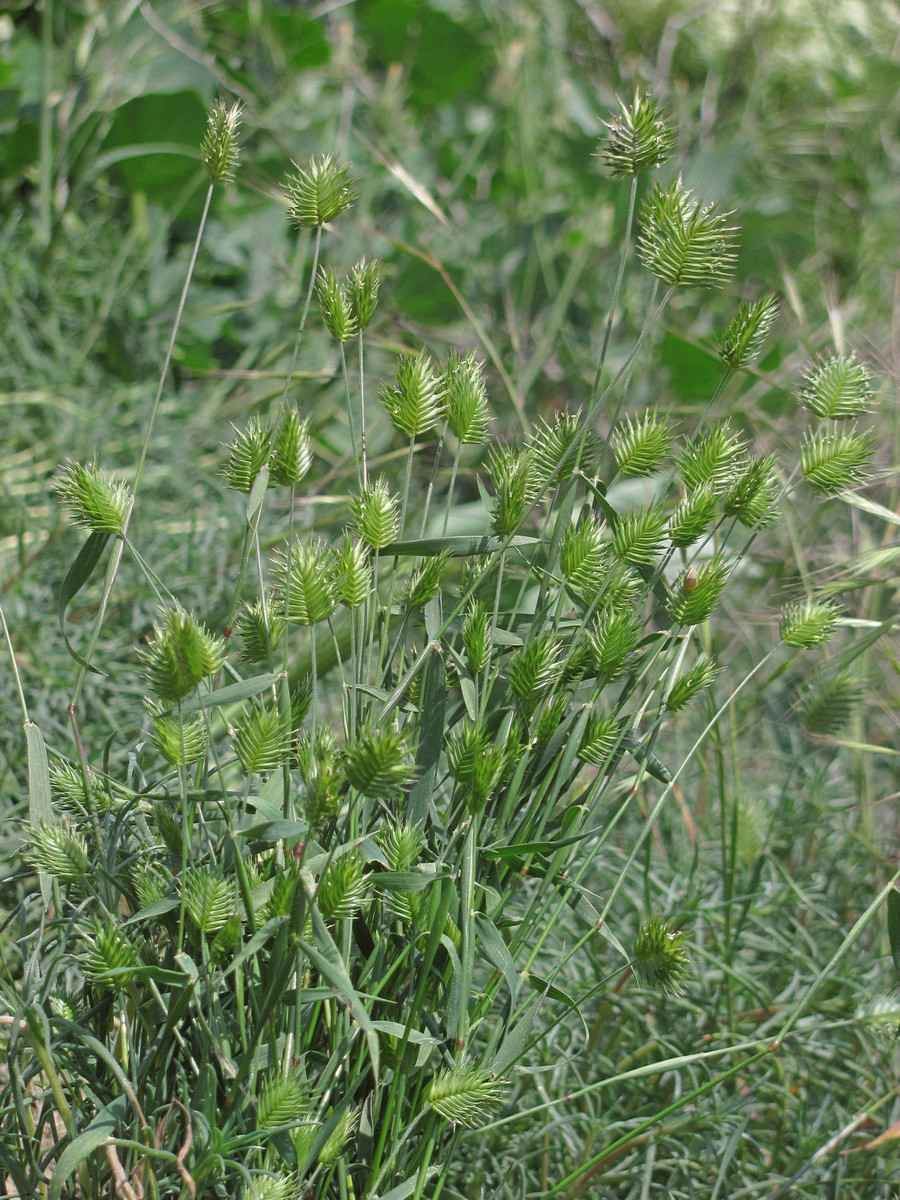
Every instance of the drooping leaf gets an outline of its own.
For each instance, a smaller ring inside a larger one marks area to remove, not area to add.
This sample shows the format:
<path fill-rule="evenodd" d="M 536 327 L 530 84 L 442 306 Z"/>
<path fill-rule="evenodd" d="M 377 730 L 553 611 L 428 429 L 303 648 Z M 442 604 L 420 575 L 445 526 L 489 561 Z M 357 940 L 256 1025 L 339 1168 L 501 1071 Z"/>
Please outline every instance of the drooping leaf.
<path fill-rule="evenodd" d="M 890 890 L 887 899 L 887 914 L 888 932 L 892 958 L 896 974 L 900 983 L 900 891 L 895 887 Z"/>
<path fill-rule="evenodd" d="M 58 605 L 58 617 L 60 627 L 68 652 L 80 665 L 93 672 L 102 675 L 106 673 L 85 661 L 73 647 L 66 633 L 65 626 L 65 617 L 68 606 L 80 590 L 88 583 L 112 534 L 105 532 L 92 532 L 67 573 L 60 590 Z"/>
<path fill-rule="evenodd" d="M 60 1200 L 65 1184 L 78 1165 L 97 1149 L 109 1143 L 127 1112 L 128 1098 L 122 1094 L 100 1111 L 83 1131 L 65 1147 L 56 1164 L 47 1191 L 48 1200 Z"/>

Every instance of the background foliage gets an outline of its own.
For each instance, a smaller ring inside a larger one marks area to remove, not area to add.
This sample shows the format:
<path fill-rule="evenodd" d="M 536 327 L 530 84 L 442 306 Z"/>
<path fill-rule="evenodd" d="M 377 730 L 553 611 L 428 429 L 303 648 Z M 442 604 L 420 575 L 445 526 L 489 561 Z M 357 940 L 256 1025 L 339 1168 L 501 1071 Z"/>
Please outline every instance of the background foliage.
<path fill-rule="evenodd" d="M 364 251 L 385 259 L 384 301 L 374 331 L 375 372 L 424 341 L 438 354 L 480 343 L 500 432 L 518 432 L 557 409 L 578 407 L 589 392 L 602 339 L 626 196 L 592 156 L 616 98 L 648 83 L 677 113 L 685 183 L 737 210 L 742 264 L 729 294 L 679 297 L 644 369 L 629 382 L 628 405 L 658 404 L 676 420 L 695 421 L 720 376 L 711 339 L 740 300 L 776 289 L 785 313 L 759 369 L 726 397 L 724 410 L 763 454 L 796 442 L 800 427 L 793 392 L 801 366 L 817 353 L 856 349 L 882 380 L 875 478 L 863 495 L 897 512 L 896 330 L 897 5 L 889 3 L 692 4 L 377 0 L 352 4 L 47 3 L 10 5 L 0 17 L 0 325 L 0 587 L 30 705 L 47 738 L 64 744 L 70 663 L 55 622 L 55 590 L 79 542 L 50 499 L 50 475 L 67 456 L 127 468 L 154 389 L 206 186 L 198 149 L 209 104 L 219 94 L 243 100 L 246 135 L 237 183 L 217 195 L 150 461 L 135 536 L 166 566 L 169 585 L 219 629 L 239 548 L 219 467 L 231 429 L 280 393 L 310 249 L 290 235 L 276 191 L 287 161 L 334 149 L 354 163 L 362 194 L 331 248 L 334 265 L 347 270 Z M 796 666 L 735 703 L 729 725 L 710 741 L 680 792 L 680 809 L 660 826 L 621 920 L 653 906 L 690 931 L 695 976 L 684 998 L 652 1008 L 624 983 L 608 1010 L 561 1024 L 535 1069 L 548 1098 L 575 1092 L 586 1079 L 699 1048 L 713 1029 L 756 1037 L 814 979 L 893 866 L 897 701 L 895 644 L 887 637 L 855 664 L 852 708 L 841 699 L 835 722 L 803 720 L 805 677 Z M 785 1052 L 610 1162 L 591 1185 L 597 1195 L 889 1195 L 898 1168 L 893 1141 L 862 1147 L 896 1119 L 895 999 L 881 1003 L 884 1028 L 869 1019 L 894 985 L 884 937 L 874 928 L 829 977 Z M 896 611 L 896 520 L 836 501 L 787 511 L 787 540 L 758 538 L 712 639 L 734 677 L 760 657 L 779 606 L 828 581 L 855 622 L 880 622 Z M 469 1146 L 471 1187 L 536 1192 L 609 1141 L 618 1122 L 638 1123 L 703 1077 L 638 1075 L 630 1087 L 490 1130 Z M 322 526 L 353 473 L 336 351 L 316 323 L 305 342 L 300 401 L 311 418 L 317 468 L 307 485 L 307 517 Z M 119 669 L 152 626 L 152 603 L 125 568 L 99 656 L 119 681 L 89 685 L 82 720 L 116 760 L 141 736 L 132 716 L 140 689 Z M 3 847 L 14 856 L 23 806 L 23 752 L 13 686 L 4 668 L 0 685 L 0 785 Z M 613 367 L 641 323 L 650 283 L 632 272 L 611 349 Z M 453 532 L 483 528 L 484 511 L 473 481 L 462 479 Z M 584 980 L 608 970 L 589 945 L 570 969 Z M 372 432 L 373 458 L 394 453 L 387 423 Z M 621 846 L 598 868 L 597 889 L 620 869 Z M 10 874 L 0 897 L 13 912 L 21 884 Z M 10 940 L 6 970 L 21 969 Z M 73 621 L 93 616 L 86 600 Z"/>

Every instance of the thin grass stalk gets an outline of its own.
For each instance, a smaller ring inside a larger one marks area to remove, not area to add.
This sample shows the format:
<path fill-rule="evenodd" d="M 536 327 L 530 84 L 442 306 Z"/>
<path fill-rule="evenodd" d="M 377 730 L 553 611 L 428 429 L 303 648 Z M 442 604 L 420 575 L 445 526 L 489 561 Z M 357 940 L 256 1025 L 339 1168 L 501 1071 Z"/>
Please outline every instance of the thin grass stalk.
<path fill-rule="evenodd" d="M 291 359 L 285 379 L 281 401 L 281 408 L 285 407 L 289 390 L 295 367 L 315 286 L 318 268 L 322 234 L 322 226 L 318 225 L 316 229 L 314 244 L 312 268 Z"/>
<path fill-rule="evenodd" d="M 453 507 L 453 501 L 457 474 L 461 456 L 462 447 L 462 443 L 458 442 L 455 450 L 443 520 L 442 529 L 442 536 L 446 536 L 450 513 Z"/>
<path fill-rule="evenodd" d="M 360 455 L 357 445 L 354 423 L 352 400 L 344 343 L 340 341 L 339 345 L 343 378 L 345 386 L 345 392 L 347 403 L 348 425 L 350 440 L 353 453 L 357 476 L 357 480 L 361 489 L 363 485 L 363 473 Z"/>
<path fill-rule="evenodd" d="M 390 624 L 399 558 L 396 554 L 393 558 L 388 590 L 388 598 L 379 651 L 379 678 L 382 686 L 389 674 L 393 651 L 388 655 L 388 645 L 390 634 Z M 400 538 L 404 537 L 406 533 L 405 524 L 409 495 L 412 465 L 415 443 L 415 435 L 411 435 L 407 454 L 400 520 Z"/>
<path fill-rule="evenodd" d="M 887 899 L 892 890 L 900 885 L 900 870 L 897 870 L 854 923 L 852 927 L 830 959 L 807 988 L 805 993 L 791 1009 L 785 1021 L 777 1032 L 773 1045 L 777 1048 L 782 1044 L 787 1036 L 792 1033 L 806 1008 L 823 983 L 858 940 L 872 919 Z"/>
<path fill-rule="evenodd" d="M 649 835 L 662 809 L 679 777 L 692 759 L 710 731 L 729 707 L 737 696 L 776 653 L 780 647 L 775 646 L 753 667 L 737 685 L 726 700 L 716 711 L 690 749 L 669 783 L 665 787 L 649 815 L 636 839 L 631 852 L 600 913 L 600 920 L 605 920 L 620 889 L 644 842 Z"/>
<path fill-rule="evenodd" d="M 100 604 L 83 660 L 80 664 L 69 706 L 73 730 L 77 727 L 76 709 L 96 648 L 107 609 L 110 595 L 116 579 L 146 459 L 153 430 L 195 267 L 210 207 L 214 185 L 209 183 L 202 213 L 164 360 L 136 468 L 128 507 L 107 572 Z"/>
<path fill-rule="evenodd" d="M 623 239 L 616 278 L 602 345 L 594 387 L 598 386 L 600 373 L 605 363 L 612 328 L 617 311 L 625 267 L 631 242 L 631 236 L 636 200 L 638 177 L 635 172 L 632 177 L 628 211 L 625 232 Z"/>
<path fill-rule="evenodd" d="M 565 1192 L 569 1200 L 584 1194 L 585 1189 L 573 1186 L 583 1179 L 586 1186 L 604 1160 L 613 1156 L 624 1147 L 658 1126 L 665 1118 L 718 1087 L 773 1052 L 773 1047 L 768 1046 L 684 1095 L 616 1140 L 608 1147 L 594 1155 L 544 1193 L 546 1200 Z"/>
<path fill-rule="evenodd" d="M 41 106 L 40 111 L 38 209 L 37 231 L 41 242 L 46 246 L 50 244 L 52 233 L 51 213 L 52 215 L 53 113 L 56 102 L 53 93 L 54 41 L 54 11 L 53 0 L 46 0 L 42 7 L 41 26 Z"/>
<path fill-rule="evenodd" d="M 636 345 L 641 346 L 649 333 L 658 320 L 675 290 L 673 286 L 668 289 L 658 307 L 654 309 L 659 283 L 654 280 L 643 326 Z M 610 447 L 625 401 L 625 395 L 630 377 L 625 374 L 626 369 L 624 365 L 619 374 L 624 380 L 603 444 L 600 456 L 601 467 Z M 613 385 L 611 383 L 604 392 L 604 396 L 610 393 Z M 587 435 L 587 424 L 580 440 L 582 442 Z M 626 365 L 629 372 L 634 360 Z"/>
<path fill-rule="evenodd" d="M 456 1046 L 458 1053 L 466 1049 L 469 1025 L 468 1000 L 471 991 L 475 954 L 474 928 L 473 923 L 474 887 L 477 852 L 477 818 L 473 813 L 466 831 L 462 855 L 460 889 L 460 917 L 459 926 L 462 937 L 460 990 L 463 999 L 460 1006 L 459 1021 L 456 1032 Z"/>
<path fill-rule="evenodd" d="M 420 530 L 420 536 L 424 539 L 432 496 L 448 426 L 448 422 L 445 422 L 438 441 L 431 473 L 427 487 L 423 508 L 423 512 Z"/>
<path fill-rule="evenodd" d="M 311 671 L 312 681 L 312 690 L 310 720 L 312 733 L 314 737 L 317 729 L 318 693 L 318 676 L 316 643 L 315 626 L 309 625 L 312 667 Z"/>
<path fill-rule="evenodd" d="M 359 329 L 358 336 L 359 384 L 360 414 L 360 432 L 362 481 L 363 491 L 367 486 L 367 454 L 365 398 L 364 340 L 363 331 Z"/>
<path fill-rule="evenodd" d="M 177 716 L 179 728 L 181 755 L 177 768 L 177 775 L 181 808 L 182 823 L 181 834 L 182 847 L 181 866 L 181 879 L 178 933 L 177 937 L 178 953 L 183 952 L 186 909 L 185 881 L 187 872 L 191 835 L 191 827 L 189 823 L 189 815 L 185 757 L 184 721 L 181 698 L 177 702 Z"/>
<path fill-rule="evenodd" d="M 427 926 L 429 930 L 413 1001 L 408 1008 L 408 1014 L 398 1052 L 401 1063 L 409 1041 L 409 1036 L 421 1006 L 428 980 L 428 975 L 441 938 L 452 898 L 452 888 L 436 885 L 432 890 L 431 906 Z M 402 1083 L 402 1072 L 398 1070 L 394 1075 L 382 1117 L 381 1125 L 372 1158 L 372 1162 L 364 1195 L 373 1193 L 372 1182 L 379 1177 L 383 1166 L 382 1159 L 387 1138 L 392 1125 Z M 411 974 L 411 986 L 414 978 Z"/>

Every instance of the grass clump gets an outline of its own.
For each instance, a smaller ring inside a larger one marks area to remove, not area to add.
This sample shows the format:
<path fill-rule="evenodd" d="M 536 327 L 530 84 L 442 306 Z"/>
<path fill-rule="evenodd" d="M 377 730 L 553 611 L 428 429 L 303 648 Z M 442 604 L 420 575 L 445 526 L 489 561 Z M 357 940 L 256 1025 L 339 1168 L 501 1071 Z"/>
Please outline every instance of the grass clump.
<path fill-rule="evenodd" d="M 714 624 L 758 532 L 775 520 L 796 479 L 723 417 L 678 431 L 652 409 L 622 415 L 627 384 L 678 289 L 722 286 L 736 270 L 736 228 L 677 181 L 654 188 L 640 210 L 637 255 L 655 281 L 644 328 L 615 369 L 605 362 L 610 327 L 583 408 L 539 425 L 523 443 L 495 442 L 480 460 L 481 530 L 448 535 L 462 454 L 489 441 L 488 378 L 473 350 L 438 361 L 428 349 L 403 347 L 373 419 L 362 349 L 382 295 L 378 263 L 361 259 L 344 282 L 320 260 L 358 191 L 348 169 L 329 153 L 295 169 L 285 188 L 288 222 L 310 242 L 306 293 L 281 397 L 239 429 L 221 464 L 222 479 L 241 499 L 243 547 L 220 636 L 171 594 L 131 529 L 179 325 L 176 320 L 129 489 L 76 462 L 62 468 L 57 492 L 76 523 L 92 531 L 65 580 L 61 616 L 103 566 L 100 604 L 78 647 L 68 710 L 72 735 L 53 780 L 21 688 L 31 774 L 27 859 L 38 876 L 20 904 L 20 946 L 31 967 L 3 987 L 11 1029 L 0 1162 L 22 1196 L 60 1195 L 73 1174 L 82 1195 L 109 1196 L 129 1177 L 157 1197 L 311 1198 L 463 1195 L 464 1129 L 494 1130 L 546 1105 L 538 1078 L 565 1019 L 593 1011 L 586 1043 L 603 1075 L 578 1093 L 587 1109 L 597 1094 L 678 1062 L 711 1073 L 686 1092 L 617 1114 L 603 1149 L 548 1155 L 544 1196 L 577 1194 L 619 1154 L 670 1128 L 699 1096 L 724 1088 L 792 1035 L 828 971 L 809 972 L 804 990 L 752 1036 L 737 1037 L 738 1018 L 698 1048 L 639 1067 L 613 1059 L 623 995 L 635 1023 L 668 1014 L 711 954 L 683 923 L 655 911 L 648 884 L 633 934 L 622 905 L 693 760 L 750 679 L 835 633 L 839 611 L 825 600 L 789 606 L 771 645 L 744 675 L 726 676 L 709 651 Z M 355 481 L 339 499 L 341 531 L 297 520 L 301 486 L 317 468 L 308 413 L 289 400 L 314 293 L 342 366 Z M 138 679 L 134 719 L 150 733 L 118 760 L 85 739 L 80 706 L 96 668 L 124 561 L 159 607 L 157 623 L 119 669 Z M 611 123 L 605 162 L 617 178 L 657 167 L 673 150 L 674 125 L 652 98 L 640 94 Z M 810 432 L 800 449 L 799 470 L 817 492 L 835 496 L 861 479 L 871 435 Z M 764 837 L 749 835 L 752 808 L 722 799 L 724 942 L 718 957 L 734 975 L 738 870 L 760 861 Z M 818 420 L 855 416 L 871 403 L 867 376 L 834 360 L 807 375 L 802 401 Z M 720 341 L 724 386 L 759 354 L 776 309 L 769 295 L 741 309 Z M 833 735 L 858 694 L 855 672 L 840 662 L 802 704 L 809 731 Z M 213 189 L 234 172 L 238 109 L 215 107 L 201 153 Z M 708 702 L 702 732 L 682 754 L 671 714 Z M 372 479 L 369 432 L 400 439 Z M 84 814 L 79 828 L 52 813 L 53 786 Z M 875 900 L 835 952 L 845 953 L 877 910 Z M 629 236 L 625 238 L 609 321 L 619 308 Z M 651 496 L 615 490 L 621 481 L 649 480 Z M 356 342 L 361 370 L 352 378 L 344 348 Z M 33 1121 L 23 1081 L 42 1089 Z M 34 1135 L 61 1122 L 50 1147 Z M 637 210 L 632 186 L 625 230 Z"/>

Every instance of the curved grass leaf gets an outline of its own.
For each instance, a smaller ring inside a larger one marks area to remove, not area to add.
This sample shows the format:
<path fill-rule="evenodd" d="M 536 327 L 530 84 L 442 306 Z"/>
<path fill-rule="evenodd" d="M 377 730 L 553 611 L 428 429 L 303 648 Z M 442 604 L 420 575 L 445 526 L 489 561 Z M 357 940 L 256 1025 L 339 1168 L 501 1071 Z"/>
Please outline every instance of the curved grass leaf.
<path fill-rule="evenodd" d="M 57 1162 L 47 1190 L 48 1200 L 60 1200 L 66 1182 L 81 1162 L 96 1150 L 110 1142 L 114 1135 L 117 1127 L 125 1117 L 128 1103 L 127 1097 L 120 1095 L 95 1116 L 86 1129 L 65 1147 Z"/>
<path fill-rule="evenodd" d="M 481 913 L 475 913 L 474 919 L 478 934 L 479 943 L 489 961 L 501 972 L 511 994 L 511 1010 L 515 1009 L 518 992 L 518 974 L 512 957 L 495 924 Z"/>
<path fill-rule="evenodd" d="M 87 584 L 100 560 L 107 543 L 112 535 L 106 532 L 93 532 L 89 536 L 66 575 L 60 590 L 58 605 L 58 616 L 60 629 L 68 652 L 80 665 L 101 676 L 107 674 L 90 664 L 77 653 L 66 634 L 65 625 L 65 617 L 68 606 L 80 590 Z"/>
<path fill-rule="evenodd" d="M 892 958 L 896 974 L 900 983 L 900 891 L 895 887 L 890 890 L 887 899 L 887 916 L 888 932 Z"/>
<path fill-rule="evenodd" d="M 264 673 L 234 683 L 198 696 L 192 696 L 183 700 L 180 707 L 181 716 L 186 716 L 201 710 L 218 707 L 241 702 L 246 699 L 254 697 L 275 686 L 282 677 L 282 673 Z M 175 716 L 178 709 L 169 709 L 160 716 Z"/>
<path fill-rule="evenodd" d="M 448 550 L 453 557 L 478 556 L 497 552 L 502 549 L 540 545 L 543 539 L 535 537 L 520 535 L 507 539 L 485 535 L 450 535 L 440 538 L 418 539 L 393 542 L 376 551 L 381 556 L 404 557 L 434 557 Z"/>

